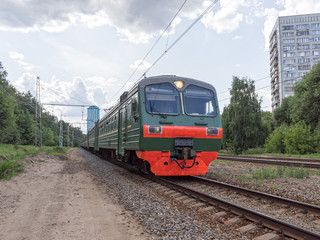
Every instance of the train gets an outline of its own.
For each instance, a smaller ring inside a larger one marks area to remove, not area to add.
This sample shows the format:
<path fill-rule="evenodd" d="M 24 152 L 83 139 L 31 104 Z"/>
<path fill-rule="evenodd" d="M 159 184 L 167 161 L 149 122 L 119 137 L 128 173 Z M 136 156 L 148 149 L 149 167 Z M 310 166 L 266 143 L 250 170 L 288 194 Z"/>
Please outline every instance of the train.
<path fill-rule="evenodd" d="M 115 159 L 131 165 L 142 171 L 159 176 L 175 176 L 204 175 L 208 170 L 209 164 L 216 159 L 221 146 L 223 132 L 216 90 L 213 86 L 205 82 L 194 79 L 172 75 L 163 75 L 144 78 L 137 83 L 128 91 L 123 92 L 118 101 L 89 131 L 82 141 L 82 147 L 98 153 L 106 159 Z"/>

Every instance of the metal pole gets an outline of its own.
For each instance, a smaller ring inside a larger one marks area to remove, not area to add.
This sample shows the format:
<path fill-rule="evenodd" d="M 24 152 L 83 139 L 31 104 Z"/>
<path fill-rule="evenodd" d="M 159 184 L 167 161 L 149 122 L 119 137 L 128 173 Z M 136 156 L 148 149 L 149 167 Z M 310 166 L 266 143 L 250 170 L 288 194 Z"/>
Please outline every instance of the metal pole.
<path fill-rule="evenodd" d="M 69 124 L 67 127 L 67 147 L 69 147 Z"/>
<path fill-rule="evenodd" d="M 61 116 L 60 125 L 59 140 L 59 146 L 62 147 L 63 145 L 63 127 L 62 114 Z"/>

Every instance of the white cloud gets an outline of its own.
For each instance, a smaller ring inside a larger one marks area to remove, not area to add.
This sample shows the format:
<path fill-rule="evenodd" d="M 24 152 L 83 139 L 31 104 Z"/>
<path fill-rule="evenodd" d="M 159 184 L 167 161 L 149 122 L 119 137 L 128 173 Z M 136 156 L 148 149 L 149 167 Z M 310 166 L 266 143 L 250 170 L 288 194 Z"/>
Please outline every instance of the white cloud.
<path fill-rule="evenodd" d="M 234 65 L 239 68 L 241 65 L 239 64 Z"/>
<path fill-rule="evenodd" d="M 178 1 L 165 0 L 159 1 L 138 0 L 116 1 L 102 1 L 90 0 L 76 1 L 71 4 L 64 1 L 37 0 L 23 1 L 19 1 L 3 0 L 0 12 L 0 30 L 11 31 L 19 31 L 26 32 L 37 31 L 60 32 L 65 30 L 71 26 L 83 25 L 91 28 L 104 26 L 108 25 L 117 29 L 119 35 L 122 40 L 138 43 L 146 43 L 156 34 L 160 32 L 164 29 L 180 7 L 182 2 Z M 188 1 L 182 9 L 178 17 L 173 23 L 170 29 L 173 33 L 176 26 L 180 23 L 182 18 L 194 19 L 212 2 L 207 0 L 200 0 L 198 1 Z"/>
<path fill-rule="evenodd" d="M 148 62 L 144 61 L 143 62 L 140 58 L 139 60 L 137 60 L 129 66 L 129 67 L 133 69 L 137 69 L 138 67 L 138 70 L 146 70 L 150 68 L 152 64 Z"/>
<path fill-rule="evenodd" d="M 243 38 L 243 36 L 241 36 L 237 35 L 233 37 L 232 40 L 238 40 Z"/>
<path fill-rule="evenodd" d="M 34 67 L 35 69 L 35 66 L 29 63 L 24 61 L 25 56 L 21 53 L 19 53 L 14 51 L 9 53 L 10 58 L 16 61 L 20 67 L 21 67 L 25 70 L 29 71 L 33 69 Z"/>
<path fill-rule="evenodd" d="M 303 1 L 295 0 L 278 0 L 276 3 L 279 9 L 271 8 L 266 8 L 263 14 L 264 15 L 266 19 L 265 20 L 263 32 L 265 39 L 265 51 L 269 51 L 269 36 L 272 30 L 278 16 L 287 16 L 291 15 L 304 14 L 319 13 L 320 11 L 320 2 L 317 0 L 307 0 Z"/>

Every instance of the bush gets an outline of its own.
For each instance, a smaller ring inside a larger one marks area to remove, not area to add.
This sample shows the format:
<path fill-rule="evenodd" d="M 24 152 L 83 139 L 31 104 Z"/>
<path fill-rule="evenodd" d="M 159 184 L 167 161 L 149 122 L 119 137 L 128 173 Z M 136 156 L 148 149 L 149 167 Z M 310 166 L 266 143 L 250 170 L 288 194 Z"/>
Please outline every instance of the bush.
<path fill-rule="evenodd" d="M 291 154 L 298 154 L 315 153 L 316 151 L 314 144 L 314 137 L 311 132 L 310 126 L 307 126 L 304 121 L 302 121 L 288 127 L 284 132 L 284 137 L 283 141 L 285 146 L 285 149 L 286 153 Z"/>
<path fill-rule="evenodd" d="M 268 153 L 285 153 L 284 137 L 284 133 L 286 129 L 286 127 L 285 125 L 281 125 L 281 126 L 276 128 L 267 139 L 266 142 L 265 147 L 266 149 L 264 150 Z"/>

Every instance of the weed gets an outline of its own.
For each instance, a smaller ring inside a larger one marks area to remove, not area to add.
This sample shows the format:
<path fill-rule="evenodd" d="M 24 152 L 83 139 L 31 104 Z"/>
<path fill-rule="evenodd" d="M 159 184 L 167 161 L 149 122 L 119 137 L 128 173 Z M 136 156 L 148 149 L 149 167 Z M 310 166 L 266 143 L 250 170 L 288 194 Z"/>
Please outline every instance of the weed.
<path fill-rule="evenodd" d="M 0 179 L 10 180 L 13 176 L 15 176 L 19 173 L 23 171 L 23 168 L 21 163 L 20 163 L 16 160 L 6 160 L 0 163 Z"/>
<path fill-rule="evenodd" d="M 281 167 L 267 166 L 269 167 L 260 168 L 253 171 L 254 170 L 249 171 L 254 179 L 261 179 L 259 180 L 272 179 L 277 178 L 285 176 L 294 178 L 301 179 L 308 177 L 311 175 L 311 170 L 303 168 L 289 167 Z"/>

